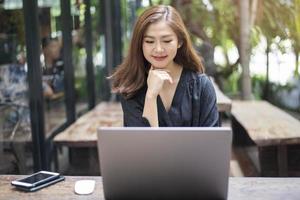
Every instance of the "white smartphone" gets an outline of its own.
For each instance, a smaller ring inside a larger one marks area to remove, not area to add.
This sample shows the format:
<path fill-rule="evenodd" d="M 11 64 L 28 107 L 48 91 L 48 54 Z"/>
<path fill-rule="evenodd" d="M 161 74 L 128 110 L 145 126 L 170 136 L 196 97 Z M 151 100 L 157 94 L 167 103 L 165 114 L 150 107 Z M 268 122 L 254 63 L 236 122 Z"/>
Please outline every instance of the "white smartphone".
<path fill-rule="evenodd" d="M 27 192 L 34 192 L 38 190 L 51 185 L 64 180 L 66 178 L 62 176 L 60 176 L 54 179 L 38 185 L 33 187 L 27 187 L 17 186 L 16 188 L 20 189 Z"/>
<path fill-rule="evenodd" d="M 46 171 L 40 171 L 38 172 L 33 174 L 24 178 L 23 178 L 16 180 L 12 181 L 11 184 L 15 186 L 25 187 L 28 188 L 35 187 L 44 183 L 52 180 L 59 177 L 60 174 L 58 173 Z"/>

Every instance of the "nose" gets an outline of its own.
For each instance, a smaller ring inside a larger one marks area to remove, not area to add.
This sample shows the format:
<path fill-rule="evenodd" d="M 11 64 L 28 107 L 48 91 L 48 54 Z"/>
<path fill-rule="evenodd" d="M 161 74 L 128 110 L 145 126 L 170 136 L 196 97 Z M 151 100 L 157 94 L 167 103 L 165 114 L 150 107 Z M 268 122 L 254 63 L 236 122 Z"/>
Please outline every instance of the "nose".
<path fill-rule="evenodd" d="M 160 42 L 157 42 L 155 46 L 155 50 L 154 48 L 155 52 L 160 53 L 164 51 L 164 50 Z"/>

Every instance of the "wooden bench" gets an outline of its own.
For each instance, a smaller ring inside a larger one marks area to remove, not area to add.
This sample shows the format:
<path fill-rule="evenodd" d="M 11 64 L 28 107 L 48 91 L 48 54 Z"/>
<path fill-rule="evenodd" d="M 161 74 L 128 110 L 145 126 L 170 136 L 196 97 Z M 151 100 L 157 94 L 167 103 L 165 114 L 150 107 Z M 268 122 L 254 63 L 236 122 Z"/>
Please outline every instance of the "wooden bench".
<path fill-rule="evenodd" d="M 75 122 L 62 132 L 55 137 L 54 142 L 58 145 L 63 145 L 75 147 L 97 147 L 97 128 L 101 127 L 119 127 L 123 126 L 123 115 L 121 105 L 120 103 L 110 102 L 103 102 L 98 104 L 94 109 L 88 112 L 79 118 Z"/>
<path fill-rule="evenodd" d="M 262 176 L 300 176 L 300 121 L 294 118 L 290 115 L 269 103 L 265 101 L 233 101 L 231 115 L 232 113 L 232 127 L 234 135 L 234 143 L 238 143 L 249 144 L 249 142 L 258 147 L 258 159 L 260 170 L 259 170 Z"/>

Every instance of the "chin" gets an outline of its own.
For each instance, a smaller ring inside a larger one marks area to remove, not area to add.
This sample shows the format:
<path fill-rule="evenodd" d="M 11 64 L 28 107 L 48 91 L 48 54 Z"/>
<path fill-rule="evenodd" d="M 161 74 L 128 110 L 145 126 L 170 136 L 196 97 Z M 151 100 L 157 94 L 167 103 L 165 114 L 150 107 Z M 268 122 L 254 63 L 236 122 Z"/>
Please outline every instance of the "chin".
<path fill-rule="evenodd" d="M 153 67 L 154 65 L 154 68 L 163 69 L 167 68 L 167 64 L 162 63 L 152 62 L 153 63 L 151 63 Z"/>

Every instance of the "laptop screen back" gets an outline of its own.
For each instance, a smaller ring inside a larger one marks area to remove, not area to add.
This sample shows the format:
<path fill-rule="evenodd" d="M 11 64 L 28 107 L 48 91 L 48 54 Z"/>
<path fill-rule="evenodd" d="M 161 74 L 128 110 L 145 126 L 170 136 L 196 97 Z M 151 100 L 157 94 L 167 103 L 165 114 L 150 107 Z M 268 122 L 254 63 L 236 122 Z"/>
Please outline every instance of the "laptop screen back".
<path fill-rule="evenodd" d="M 227 193 L 231 144 L 232 137 L 230 128 L 146 128 L 100 128 L 98 132 L 98 140 L 99 158 L 103 180 L 104 192 L 106 199 L 173 199 L 227 199 Z"/>

